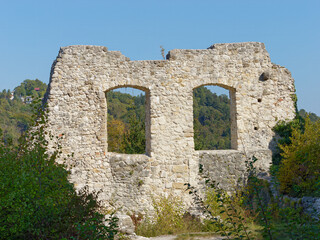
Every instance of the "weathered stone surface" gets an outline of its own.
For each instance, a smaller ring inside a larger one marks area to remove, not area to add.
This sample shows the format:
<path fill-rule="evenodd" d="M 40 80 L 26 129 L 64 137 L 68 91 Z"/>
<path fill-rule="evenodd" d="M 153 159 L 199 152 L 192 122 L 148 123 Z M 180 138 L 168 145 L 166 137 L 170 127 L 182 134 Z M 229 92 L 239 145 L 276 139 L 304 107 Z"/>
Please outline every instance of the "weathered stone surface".
<path fill-rule="evenodd" d="M 116 215 L 115 215 L 119 220 L 119 230 L 122 234 L 123 233 L 130 235 L 135 234 L 135 227 L 130 217 L 131 216 L 120 214 Z"/>
<path fill-rule="evenodd" d="M 302 206 L 304 212 L 310 216 L 317 220 L 319 220 L 320 216 L 320 198 L 312 197 L 306 197 L 298 198 L 290 197 L 286 196 L 285 198 L 289 199 L 289 200 L 297 203 L 297 204 Z"/>
<path fill-rule="evenodd" d="M 188 166 L 184 165 L 176 165 L 178 166 L 173 166 L 172 171 L 176 173 L 183 173 L 188 171 Z"/>
<path fill-rule="evenodd" d="M 199 151 L 199 155 L 201 170 L 200 175 L 202 179 L 200 186 L 205 186 L 204 182 L 207 178 L 218 183 L 220 187 L 230 192 L 232 192 L 237 186 L 242 185 L 244 180 L 245 180 L 247 167 L 246 161 L 251 160 L 253 156 L 258 159 L 254 166 L 255 166 L 258 172 L 267 172 L 270 166 L 272 159 L 271 160 L 272 152 L 269 150 L 258 150 L 246 152 L 235 150 L 219 150 L 215 151 Z"/>
<path fill-rule="evenodd" d="M 176 49 L 169 52 L 168 60 L 156 61 L 131 61 L 118 51 L 109 51 L 106 47 L 92 46 L 71 46 L 61 48 L 58 56 L 52 67 L 50 81 L 46 98 L 48 109 L 48 129 L 56 136 L 64 134 L 61 144 L 63 151 L 61 158 L 67 157 L 67 165 L 72 169 L 70 180 L 75 183 L 78 189 L 86 185 L 92 190 L 102 190 L 100 197 L 107 207 L 112 205 L 120 208 L 123 213 L 144 213 L 151 208 L 151 196 L 174 194 L 180 196 L 187 206 L 191 199 L 184 189 L 183 184 L 188 182 L 195 186 L 202 186 L 204 177 L 198 173 L 200 162 L 209 176 L 220 182 L 227 190 L 242 176 L 245 169 L 244 162 L 246 158 L 244 150 L 250 155 L 254 154 L 259 160 L 260 168 L 266 170 L 271 160 L 271 150 L 274 145 L 272 127 L 280 120 L 289 120 L 294 118 L 294 104 L 291 98 L 295 91 L 293 78 L 288 70 L 272 63 L 263 43 L 249 42 L 247 43 L 215 44 L 205 50 L 186 50 Z M 134 87 L 146 91 L 146 155 L 132 155 L 112 153 L 108 152 L 107 137 L 107 103 L 104 92 L 122 86 Z M 195 151 L 193 135 L 193 89 L 208 84 L 221 86 L 229 90 L 231 102 L 231 134 L 232 150 L 224 151 Z M 261 81 L 261 74 L 269 72 L 267 81 Z"/>

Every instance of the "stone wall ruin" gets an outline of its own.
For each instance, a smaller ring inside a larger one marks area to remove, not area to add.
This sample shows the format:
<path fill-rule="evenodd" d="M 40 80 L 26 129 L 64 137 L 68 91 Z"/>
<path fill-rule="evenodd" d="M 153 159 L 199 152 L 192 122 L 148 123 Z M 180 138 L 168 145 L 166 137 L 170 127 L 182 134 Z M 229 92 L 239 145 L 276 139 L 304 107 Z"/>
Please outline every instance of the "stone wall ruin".
<path fill-rule="evenodd" d="M 292 97 L 295 93 L 294 82 L 288 69 L 272 63 L 263 43 L 253 42 L 244 43 L 215 44 L 205 50 L 186 50 L 176 49 L 169 52 L 166 60 L 146 61 L 132 61 L 117 51 L 109 51 L 106 47 L 96 46 L 70 46 L 61 48 L 59 54 L 52 67 L 47 96 L 48 116 L 48 129 L 56 136 L 64 134 L 61 144 L 63 153 L 60 160 L 69 155 L 66 163 L 71 169 L 70 179 L 78 189 L 87 185 L 92 190 L 103 190 L 99 197 L 108 205 L 112 200 L 124 212 L 144 212 L 151 207 L 150 196 L 177 194 L 186 202 L 190 200 L 185 192 L 185 183 L 190 183 L 195 186 L 203 186 L 203 179 L 199 171 L 199 163 L 203 166 L 204 172 L 227 189 L 245 172 L 244 161 L 253 154 L 259 159 L 257 167 L 266 171 L 271 161 L 271 151 L 274 147 L 274 134 L 272 129 L 279 120 L 289 120 L 295 117 L 295 109 Z M 107 103 L 104 92 L 119 87 L 133 87 L 145 91 L 147 100 L 146 113 L 146 154 L 131 155 L 108 152 L 107 135 Z M 232 150 L 195 151 L 193 133 L 193 89 L 204 85 L 216 85 L 229 89 L 231 102 L 231 132 Z"/>

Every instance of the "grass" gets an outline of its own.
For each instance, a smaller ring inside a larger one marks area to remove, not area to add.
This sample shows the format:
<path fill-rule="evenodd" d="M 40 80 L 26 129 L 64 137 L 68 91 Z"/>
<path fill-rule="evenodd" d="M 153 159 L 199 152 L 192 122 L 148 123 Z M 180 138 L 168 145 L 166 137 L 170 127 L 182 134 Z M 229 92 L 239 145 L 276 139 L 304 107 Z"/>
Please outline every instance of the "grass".
<path fill-rule="evenodd" d="M 206 201 L 203 201 L 203 205 L 207 207 L 211 215 L 210 219 L 200 219 L 192 216 L 188 213 L 184 212 L 184 208 L 181 200 L 172 196 L 153 199 L 154 215 L 145 217 L 141 216 L 135 217 L 136 234 L 146 237 L 153 237 L 163 235 L 177 235 L 176 240 L 203 239 L 211 237 L 225 235 L 225 239 L 252 239 L 256 240 L 269 239 L 279 239 L 283 240 L 296 239 L 320 239 L 320 223 L 303 214 L 301 207 L 290 203 L 285 207 L 281 199 L 273 199 L 266 195 L 269 185 L 263 184 L 259 181 L 255 183 L 262 187 L 258 189 L 261 198 L 265 198 L 261 206 L 257 202 L 257 196 L 251 196 L 253 189 L 250 189 L 232 196 L 224 195 L 220 190 L 212 189 L 208 189 Z M 263 220 L 264 218 L 268 220 L 268 224 Z"/>
<path fill-rule="evenodd" d="M 189 214 L 184 212 L 183 208 L 183 204 L 181 200 L 176 197 L 171 196 L 167 197 L 162 197 L 155 199 L 154 197 L 153 202 L 154 214 L 143 218 L 141 217 L 131 217 L 136 227 L 136 234 L 147 237 L 153 237 L 161 235 L 182 234 L 180 233 L 199 232 L 204 230 L 204 224 L 200 222 L 200 220 L 194 217 Z"/>
<path fill-rule="evenodd" d="M 189 239 L 199 239 L 217 236 L 220 236 L 217 225 L 211 221 L 206 219 L 204 221 L 190 215 L 190 214 L 183 211 L 182 201 L 175 197 L 171 196 L 167 197 L 161 197 L 153 200 L 153 206 L 155 210 L 153 216 L 146 216 L 136 215 L 131 217 L 136 227 L 136 234 L 145 237 L 154 237 L 164 235 L 177 235 L 176 239 L 180 240 Z M 255 239 L 262 239 L 261 231 L 262 227 L 254 222 L 253 218 L 247 218 L 248 222 L 248 227 Z M 212 204 L 216 206 L 216 203 Z"/>

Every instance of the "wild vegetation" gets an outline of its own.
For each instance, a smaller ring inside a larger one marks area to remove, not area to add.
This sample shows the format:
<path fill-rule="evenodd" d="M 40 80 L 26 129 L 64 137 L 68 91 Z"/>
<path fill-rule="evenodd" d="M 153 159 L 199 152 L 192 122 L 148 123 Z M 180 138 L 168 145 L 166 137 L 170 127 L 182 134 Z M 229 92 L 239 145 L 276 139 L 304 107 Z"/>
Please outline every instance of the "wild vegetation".
<path fill-rule="evenodd" d="M 130 94 L 113 91 L 108 91 L 106 95 L 108 107 L 108 147 L 110 152 L 115 152 L 133 154 L 131 153 L 141 154 L 145 153 L 145 95 L 132 96 Z"/>
<path fill-rule="evenodd" d="M 12 142 L 17 145 L 18 140 L 22 133 L 26 131 L 29 127 L 32 121 L 32 115 L 33 111 L 32 107 L 30 103 L 35 100 L 43 98 L 45 92 L 47 88 L 46 84 L 37 79 L 35 80 L 30 80 L 28 79 L 23 82 L 11 92 L 10 90 L 3 90 L 0 94 L 0 127 L 3 131 L 3 135 L 2 137 L 5 143 Z"/>
<path fill-rule="evenodd" d="M 97 193 L 89 193 L 88 189 L 84 188 L 77 193 L 73 185 L 68 180 L 68 172 L 63 166 L 55 162 L 60 153 L 59 145 L 52 154 L 48 154 L 46 149 L 47 143 L 44 136 L 44 130 L 46 122 L 43 114 L 38 115 L 34 130 L 25 132 L 24 136 L 20 138 L 18 145 L 13 145 L 13 143 L 0 141 L 0 239 L 113 239 L 117 231 L 117 218 L 113 217 L 106 219 L 102 209 L 97 199 Z"/>
<path fill-rule="evenodd" d="M 178 235 L 177 239 L 191 239 L 218 234 L 223 236 L 227 239 L 249 239 L 253 240 L 266 239 L 277 239 L 281 240 L 298 239 L 320 239 L 320 225 L 319 221 L 305 214 L 300 201 L 294 201 L 280 194 L 274 194 L 269 182 L 258 177 L 254 164 L 257 159 L 253 158 L 247 160 L 247 170 L 248 182 L 246 186 L 235 188 L 233 194 L 230 195 L 220 188 L 218 184 L 207 179 L 207 191 L 204 199 L 199 196 L 197 190 L 187 183 L 187 187 L 194 200 L 198 207 L 198 211 L 202 212 L 202 216 L 206 216 L 205 219 L 196 218 L 185 212 L 182 209 L 180 200 L 171 196 L 167 197 L 163 197 L 153 201 L 153 205 L 155 209 L 155 214 L 152 218 L 139 216 L 139 218 L 135 218 L 136 232 L 141 235 L 149 237 L 159 235 L 174 234 Z"/>
<path fill-rule="evenodd" d="M 134 221 L 136 228 L 136 233 L 143 236 L 152 237 L 162 235 L 174 234 L 178 234 L 190 232 L 198 232 L 204 230 L 204 226 L 195 218 L 190 215 L 185 213 L 183 209 L 183 204 L 182 200 L 171 195 L 166 197 L 153 198 L 153 206 L 155 210 L 155 214 L 153 217 L 149 217 L 143 218 L 143 216 L 138 217 L 137 219 L 134 215 L 130 217 L 137 220 Z"/>
<path fill-rule="evenodd" d="M 195 150 L 206 150 L 227 149 L 231 149 L 230 116 L 230 100 L 228 96 L 223 94 L 222 95 L 218 95 L 212 92 L 205 87 L 199 87 L 194 90 L 193 95 L 194 117 L 194 134 Z"/>
<path fill-rule="evenodd" d="M 274 189 L 272 190 L 268 181 L 258 177 L 254 164 L 257 159 L 253 157 L 247 161 L 247 171 L 248 181 L 246 186 L 234 189 L 234 193 L 230 196 L 215 183 L 207 179 L 208 191 L 205 200 L 201 199 L 190 185 L 188 187 L 195 200 L 201 208 L 203 212 L 207 214 L 219 233 L 229 239 L 320 239 L 320 222 L 303 213 L 301 204 L 297 201 L 296 202 L 280 194 L 275 194 Z"/>
<path fill-rule="evenodd" d="M 279 181 L 280 185 L 280 190 L 281 192 L 295 197 L 308 196 L 320 197 L 320 119 L 313 123 L 310 119 L 308 115 L 305 119 L 298 117 L 290 123 L 280 123 L 275 130 L 284 136 L 279 145 L 280 154 L 277 157 L 273 167 L 274 173 Z"/>
<path fill-rule="evenodd" d="M 309 113 L 304 110 L 305 109 L 300 109 L 298 113 L 300 114 L 298 115 L 304 119 L 307 117 L 309 117 L 309 118 L 311 122 L 315 122 L 319 120 L 320 120 L 320 117 L 315 114 L 316 113 L 309 112 Z"/>

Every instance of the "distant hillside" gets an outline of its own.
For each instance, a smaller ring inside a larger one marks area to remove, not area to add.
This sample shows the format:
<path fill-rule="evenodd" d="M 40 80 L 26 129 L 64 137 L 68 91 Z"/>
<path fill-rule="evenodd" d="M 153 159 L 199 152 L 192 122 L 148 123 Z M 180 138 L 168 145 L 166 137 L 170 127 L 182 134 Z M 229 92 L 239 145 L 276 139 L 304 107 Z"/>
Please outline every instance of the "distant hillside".
<path fill-rule="evenodd" d="M 311 112 L 307 112 L 303 109 L 299 110 L 299 115 L 304 118 L 306 118 L 307 115 L 309 115 L 310 120 L 313 122 L 315 122 L 319 120 L 320 118 L 320 117 L 316 115 L 317 114 Z"/>
<path fill-rule="evenodd" d="M 2 129 L 3 137 L 5 142 L 12 141 L 16 143 L 21 134 L 30 126 L 32 114 L 33 113 L 32 102 L 37 99 L 42 98 L 47 88 L 47 84 L 44 83 L 37 79 L 35 80 L 30 80 L 28 79 L 23 82 L 11 92 L 10 90 L 3 90 L 0 94 L 0 129 Z"/>
<path fill-rule="evenodd" d="M 231 148 L 230 118 L 230 101 L 229 97 L 223 94 L 222 95 L 218 95 L 212 92 L 204 87 L 200 87 L 194 90 L 194 96 L 193 100 L 194 108 L 194 134 L 195 150 L 206 150 L 227 149 Z"/>
<path fill-rule="evenodd" d="M 133 96 L 129 94 L 112 91 L 108 91 L 106 94 L 108 110 L 108 150 L 112 152 L 125 153 L 132 153 L 141 154 L 145 153 L 145 96 L 143 95 Z"/>

